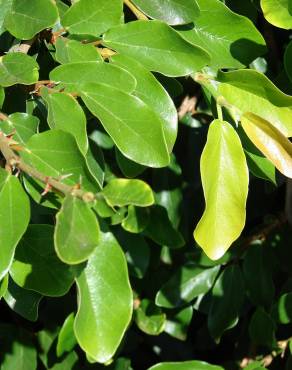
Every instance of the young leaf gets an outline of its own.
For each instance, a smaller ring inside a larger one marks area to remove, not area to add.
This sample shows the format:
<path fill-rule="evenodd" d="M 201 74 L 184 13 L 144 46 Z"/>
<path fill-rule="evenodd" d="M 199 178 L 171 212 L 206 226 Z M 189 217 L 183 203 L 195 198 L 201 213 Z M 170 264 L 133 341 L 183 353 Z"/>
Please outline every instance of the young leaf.
<path fill-rule="evenodd" d="M 292 27 L 291 4 L 290 6 L 289 0 L 261 0 L 261 5 L 264 15 L 264 16 L 268 22 L 278 27 L 286 29 L 291 29 Z"/>
<path fill-rule="evenodd" d="M 7 13 L 4 24 L 6 29 L 15 37 L 21 39 L 28 40 L 32 38 L 39 32 L 54 25 L 58 19 L 58 10 L 55 3 L 51 0 L 13 0 L 11 8 L 9 12 Z"/>
<path fill-rule="evenodd" d="M 277 169 L 287 177 L 292 178 L 292 144 L 280 131 L 269 122 L 262 118 L 252 113 L 246 113 L 241 118 L 241 123 L 243 128 L 250 139 L 259 150 L 274 164 Z"/>
<path fill-rule="evenodd" d="M 81 87 L 81 97 L 90 111 L 99 118 L 105 129 L 114 141 L 121 152 L 128 158 L 138 163 L 152 167 L 162 167 L 168 164 L 169 160 L 169 156 L 162 127 L 162 123 L 161 119 L 151 108 L 138 98 L 128 94 L 111 86 L 103 84 L 86 84 Z"/>
<path fill-rule="evenodd" d="M 0 122 L 0 130 L 7 135 L 8 135 L 14 132 L 13 139 L 23 145 L 28 141 L 30 137 L 34 135 L 37 131 L 39 123 L 39 119 L 36 117 L 26 113 L 22 113 L 14 113 L 8 116 L 6 120 Z"/>
<path fill-rule="evenodd" d="M 54 236 L 56 254 L 57 254 L 61 261 L 68 264 L 77 264 L 86 261 L 97 246 L 99 242 L 99 226 L 97 218 L 87 203 L 80 199 L 71 195 L 67 195 L 64 200 L 61 208 L 56 217 L 56 224 Z"/>
<path fill-rule="evenodd" d="M 16 84 L 20 84 L 29 85 L 34 83 L 38 81 L 39 74 L 38 71 L 39 67 L 36 61 L 32 57 L 20 52 L 13 52 L 0 57 L 0 84 L 4 87 L 11 86 Z"/>
<path fill-rule="evenodd" d="M 148 16 L 154 19 L 158 19 L 163 21 L 171 25 L 178 25 L 190 23 L 199 15 L 200 11 L 196 0 L 150 0 L 146 1 L 140 0 L 133 0 L 134 3 Z"/>
<path fill-rule="evenodd" d="M 209 258 L 213 260 L 219 259 L 239 236 L 245 224 L 246 210 L 245 210 L 248 191 L 248 170 L 244 153 L 240 140 L 236 132 L 228 122 L 218 120 L 214 120 L 210 126 L 206 145 L 201 156 L 201 174 L 206 206 L 204 213 L 194 232 L 194 236 L 196 241 L 202 248 Z"/>
<path fill-rule="evenodd" d="M 18 179 L 3 169 L 0 169 L 0 238 L 1 242 L 0 257 L 0 280 L 6 275 L 12 263 L 16 246 L 27 228 L 30 218 L 30 206 L 29 199 L 22 187 Z"/>
<path fill-rule="evenodd" d="M 74 332 L 74 313 L 71 313 L 65 320 L 59 332 L 57 341 L 56 352 L 58 357 L 60 357 L 66 352 L 71 352 L 77 343 Z"/>
<path fill-rule="evenodd" d="M 75 319 L 74 330 L 78 343 L 83 350 L 96 361 L 101 363 L 105 363 L 111 359 L 118 347 L 123 337 L 132 315 L 132 307 L 133 301 L 131 288 L 129 282 L 126 261 L 118 243 L 110 232 L 103 232 L 101 236 L 99 247 L 95 249 L 88 261 L 87 265 L 81 274 L 76 280 L 79 294 L 78 299 L 78 311 Z"/>
<path fill-rule="evenodd" d="M 199 361 L 186 361 L 182 362 L 171 362 L 159 363 L 155 365 L 148 369 L 149 370 L 224 370 L 222 367 L 214 365 L 209 364 L 205 362 Z"/>
<path fill-rule="evenodd" d="M 95 1 L 89 0 L 80 0 L 74 3 L 63 16 L 61 20 L 62 25 L 72 34 L 78 34 L 98 36 L 112 27 L 119 24 L 121 22 L 122 14 L 122 8 L 123 4 L 122 0 L 110 0 L 112 1 L 104 0 Z"/>
<path fill-rule="evenodd" d="M 141 207 L 151 206 L 154 202 L 154 197 L 151 189 L 149 185 L 141 180 L 135 179 L 113 179 L 103 189 L 102 193 L 108 203 L 112 206 L 117 206 L 122 207 L 128 205 L 133 205 Z"/>
<path fill-rule="evenodd" d="M 114 49 L 118 52 L 126 55 L 140 61 L 148 70 L 159 72 L 165 75 L 173 77 L 189 75 L 201 69 L 209 63 L 209 55 L 204 49 L 190 44 L 180 37 L 178 33 L 166 24 L 160 21 L 148 21 L 138 20 L 110 29 L 104 36 L 104 44 L 109 47 Z"/>

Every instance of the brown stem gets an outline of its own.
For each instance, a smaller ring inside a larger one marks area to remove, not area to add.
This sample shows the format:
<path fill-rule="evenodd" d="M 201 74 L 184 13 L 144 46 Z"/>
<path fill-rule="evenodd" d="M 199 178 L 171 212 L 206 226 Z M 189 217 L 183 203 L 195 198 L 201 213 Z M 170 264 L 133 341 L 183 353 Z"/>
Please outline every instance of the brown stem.
<path fill-rule="evenodd" d="M 80 189 L 76 186 L 71 186 L 67 185 L 52 177 L 47 176 L 41 173 L 31 166 L 25 163 L 11 148 L 11 140 L 7 137 L 0 131 L 0 149 L 6 161 L 7 165 L 12 168 L 16 168 L 24 172 L 30 176 L 42 182 L 46 185 L 60 192 L 65 195 L 70 194 L 75 196 L 81 199 L 86 202 L 90 202 L 95 200 L 96 196 L 90 192 L 86 192 Z"/>

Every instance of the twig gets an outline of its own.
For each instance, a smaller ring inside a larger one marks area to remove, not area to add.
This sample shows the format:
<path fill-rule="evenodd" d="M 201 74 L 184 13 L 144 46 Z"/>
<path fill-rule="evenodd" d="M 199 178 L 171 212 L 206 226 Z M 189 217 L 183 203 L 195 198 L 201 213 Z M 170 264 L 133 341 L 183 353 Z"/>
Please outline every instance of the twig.
<path fill-rule="evenodd" d="M 46 185 L 60 192 L 65 195 L 70 194 L 75 196 L 81 199 L 86 202 L 91 202 L 95 200 L 96 196 L 91 192 L 87 192 L 80 189 L 76 186 L 70 186 L 62 183 L 58 180 L 49 176 L 44 175 L 31 166 L 25 163 L 11 148 L 11 140 L 7 137 L 0 131 L 0 149 L 6 161 L 6 164 L 12 168 L 16 168 L 24 172 L 30 176 L 40 181 Z"/>
<path fill-rule="evenodd" d="M 147 16 L 143 13 L 129 0 L 124 0 L 124 4 L 128 7 L 137 18 L 137 19 L 142 20 L 148 20 Z"/>

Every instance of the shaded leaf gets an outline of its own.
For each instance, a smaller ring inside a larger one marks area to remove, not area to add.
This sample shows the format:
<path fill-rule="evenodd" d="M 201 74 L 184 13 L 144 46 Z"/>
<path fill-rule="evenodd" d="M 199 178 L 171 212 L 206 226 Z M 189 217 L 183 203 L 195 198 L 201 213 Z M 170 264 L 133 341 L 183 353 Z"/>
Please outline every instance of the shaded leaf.
<path fill-rule="evenodd" d="M 134 207 L 135 206 L 129 204 L 127 217 L 122 221 L 122 227 L 127 231 L 133 233 L 139 233 L 143 231 L 146 227 L 149 221 L 150 216 L 150 212 L 148 208 Z"/>
<path fill-rule="evenodd" d="M 187 334 L 188 328 L 191 322 L 193 314 L 193 310 L 192 306 L 189 306 L 170 316 L 171 317 L 167 316 L 167 318 L 164 331 L 173 337 L 180 340 L 185 341 L 187 338 Z"/>
<path fill-rule="evenodd" d="M 61 357 L 64 353 L 69 352 L 71 352 L 77 343 L 75 336 L 73 327 L 74 323 L 74 313 L 71 313 L 65 320 L 59 332 L 57 341 L 56 352 L 58 357 Z"/>
<path fill-rule="evenodd" d="M 284 324 L 288 324 L 292 322 L 292 293 L 286 293 L 282 295 L 281 295 L 279 299 L 275 304 L 273 308 L 273 318 L 279 323 Z"/>
<path fill-rule="evenodd" d="M 249 334 L 251 339 L 255 344 L 265 346 L 271 348 L 276 345 L 275 335 L 275 331 L 276 327 L 274 323 L 269 314 L 265 312 L 262 308 L 257 308 L 251 319 L 249 326 Z"/>
<path fill-rule="evenodd" d="M 149 335 L 158 335 L 164 331 L 165 324 L 166 320 L 166 316 L 159 307 L 155 306 L 154 303 L 147 299 L 143 299 L 140 303 L 139 307 L 135 311 L 135 321 L 140 330 Z"/>

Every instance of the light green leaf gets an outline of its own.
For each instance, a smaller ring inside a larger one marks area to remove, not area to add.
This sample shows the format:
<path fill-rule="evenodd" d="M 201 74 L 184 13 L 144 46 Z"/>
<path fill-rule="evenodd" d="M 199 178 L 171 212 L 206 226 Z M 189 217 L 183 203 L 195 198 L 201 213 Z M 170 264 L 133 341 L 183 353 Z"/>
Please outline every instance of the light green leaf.
<path fill-rule="evenodd" d="M 279 130 L 287 137 L 292 136 L 292 123 L 291 119 L 292 105 L 292 97 L 284 94 L 264 75 L 254 70 L 244 70 L 233 71 L 219 74 L 218 78 L 221 83 L 219 86 L 219 93 L 226 99 L 228 103 L 236 107 L 240 114 L 251 112 L 267 120 Z"/>
<path fill-rule="evenodd" d="M 56 253 L 62 262 L 69 264 L 77 264 L 86 261 L 97 246 L 99 241 L 99 224 L 96 216 L 87 203 L 80 199 L 71 195 L 67 195 L 64 200 L 61 208 L 56 217 L 56 224 L 54 237 Z"/>
<path fill-rule="evenodd" d="M 288 324 L 292 322 L 292 293 L 290 292 L 291 293 L 286 293 L 281 295 L 277 302 L 274 304 L 272 314 L 273 312 L 273 316 L 278 323 L 284 324 Z"/>
<path fill-rule="evenodd" d="M 94 45 L 90 44 L 85 44 L 78 41 L 74 40 L 67 39 L 63 37 L 58 37 L 55 45 L 56 49 L 56 59 L 59 63 L 64 64 L 77 62 L 98 61 L 102 62 L 103 60 L 99 53 Z"/>
<path fill-rule="evenodd" d="M 40 92 L 42 97 L 47 104 L 48 112 L 48 123 L 51 129 L 60 129 L 73 135 L 76 141 L 81 152 L 85 155 L 88 149 L 88 142 L 86 128 L 86 118 L 85 114 L 83 110 L 75 98 L 68 94 L 59 92 L 49 93 L 48 88 L 42 88 Z"/>
<path fill-rule="evenodd" d="M 32 290 L 46 296 L 50 296 L 54 297 L 61 296 L 67 293 L 73 283 L 77 273 L 77 269 L 65 264 L 60 261 L 55 253 L 53 235 L 54 231 L 54 227 L 49 225 L 30 225 L 26 233 L 19 244 L 17 248 L 14 261 L 10 270 L 10 274 L 16 284 L 25 289 Z"/>
<path fill-rule="evenodd" d="M 158 19 L 163 21 L 171 25 L 177 25 L 190 23 L 199 15 L 200 11 L 196 0 L 150 0 L 146 1 L 140 0 L 133 0 L 134 4 L 148 16 L 154 19 Z"/>
<path fill-rule="evenodd" d="M 239 236 L 245 224 L 246 212 L 246 202 L 248 191 L 248 170 L 244 153 L 240 140 L 236 132 L 228 122 L 218 120 L 214 120 L 209 127 L 207 142 L 203 151 L 200 165 L 202 182 L 206 205 L 205 211 L 194 232 L 195 241 L 199 244 L 210 259 L 215 260 L 221 258 L 231 245 Z"/>
<path fill-rule="evenodd" d="M 159 307 L 155 306 L 154 303 L 147 299 L 143 299 L 140 303 L 139 307 L 135 311 L 135 321 L 139 329 L 145 333 L 149 335 L 158 335 L 164 331 L 166 320 L 166 316 Z"/>
<path fill-rule="evenodd" d="M 222 367 L 214 365 L 209 364 L 205 362 L 199 361 L 186 361 L 182 362 L 170 362 L 160 363 L 155 365 L 148 369 L 149 370 L 224 370 Z"/>
<path fill-rule="evenodd" d="M 71 352 L 77 343 L 77 341 L 75 337 L 73 326 L 74 326 L 74 313 L 71 313 L 65 320 L 59 332 L 57 341 L 56 352 L 58 357 L 61 357 L 64 353 L 69 352 Z"/>
<path fill-rule="evenodd" d="M 148 105 L 159 115 L 162 120 L 165 137 L 169 153 L 172 151 L 177 136 L 178 122 L 177 110 L 172 100 L 164 88 L 148 70 L 144 68 L 142 64 L 132 59 L 120 54 L 112 56 L 111 60 L 114 64 L 130 71 L 137 81 L 137 84 L 133 94 L 139 98 Z"/>
<path fill-rule="evenodd" d="M 39 123 L 39 119 L 36 117 L 26 113 L 22 113 L 18 112 L 19 113 L 14 113 L 8 116 L 7 120 L 1 121 L 0 124 L 0 129 L 4 134 L 8 135 L 14 132 L 13 139 L 21 144 L 25 144 L 31 136 L 35 134 L 37 131 Z"/>
<path fill-rule="evenodd" d="M 292 143 L 275 127 L 271 123 L 252 113 L 247 113 L 242 116 L 241 121 L 242 126 L 248 137 L 254 144 L 274 165 L 277 169 L 287 177 L 292 178 Z"/>
<path fill-rule="evenodd" d="M 151 108 L 138 98 L 117 89 L 111 86 L 102 84 L 86 84 L 81 87 L 82 92 L 81 97 L 90 111 L 99 118 L 105 129 L 114 141 L 121 152 L 128 158 L 138 163 L 152 167 L 162 167 L 168 164 L 169 160 L 168 151 L 162 127 L 163 125 L 161 119 Z"/>
<path fill-rule="evenodd" d="M 268 22 L 274 25 L 274 26 L 286 29 L 291 29 L 292 27 L 292 23 L 291 6 L 289 2 L 289 0 L 261 0 L 261 5 L 264 15 L 264 16 Z"/>
<path fill-rule="evenodd" d="M 170 280 L 165 283 L 158 292 L 155 299 L 155 303 L 159 306 L 169 308 L 173 308 L 178 307 L 190 302 L 201 294 L 207 293 L 211 288 L 219 271 L 220 266 L 216 266 L 212 268 L 203 268 L 196 265 L 191 265 L 179 268 L 177 272 L 172 276 Z"/>
<path fill-rule="evenodd" d="M 110 0 L 112 1 L 104 0 L 95 1 L 89 0 L 80 0 L 72 5 L 64 15 L 61 20 L 62 25 L 72 34 L 86 34 L 96 36 L 98 36 L 112 27 L 119 24 L 121 21 L 123 4 L 122 0 Z"/>
<path fill-rule="evenodd" d="M 65 370 L 74 369 L 75 366 L 74 366 L 78 361 L 78 355 L 73 351 L 67 355 L 62 362 L 55 364 L 54 366 L 49 369 L 51 370 Z"/>
<path fill-rule="evenodd" d="M 143 231 L 146 227 L 149 221 L 150 216 L 150 212 L 148 208 L 135 207 L 131 204 L 128 208 L 128 212 L 127 217 L 123 220 L 122 225 L 122 227 L 126 230 L 131 233 L 139 233 Z"/>
<path fill-rule="evenodd" d="M 133 299 L 128 277 L 126 261 L 118 243 L 110 232 L 103 232 L 101 236 L 100 245 L 94 252 L 89 259 L 86 267 L 82 273 L 77 279 L 77 283 L 79 295 L 78 302 L 78 311 L 75 320 L 74 329 L 77 340 L 81 348 L 96 361 L 101 363 L 105 363 L 111 359 L 118 347 L 131 320 Z"/>
<path fill-rule="evenodd" d="M 60 82 L 58 85 L 59 88 L 65 88 L 65 92 L 76 92 L 80 91 L 80 85 L 87 83 L 104 83 L 128 93 L 130 93 L 134 91 L 136 84 L 135 78 L 126 70 L 114 65 L 108 63 L 96 61 L 97 62 L 90 61 L 88 62 L 81 62 L 69 63 L 57 67 L 50 72 L 50 79 L 53 81 Z"/>
<path fill-rule="evenodd" d="M 173 77 L 189 75 L 201 69 L 209 63 L 209 54 L 199 47 L 190 44 L 180 37 L 178 33 L 166 24 L 160 21 L 147 21 L 139 20 L 115 27 L 109 30 L 104 36 L 104 44 L 120 53 L 138 60 L 149 70 L 159 72 L 165 75 Z"/>
<path fill-rule="evenodd" d="M 0 10 L 1 8 L 0 17 L 0 35 L 5 32 L 4 22 L 5 20 L 6 15 L 10 10 L 12 4 L 12 0 L 0 0 Z"/>
<path fill-rule="evenodd" d="M 28 85 L 33 84 L 38 81 L 39 74 L 38 71 L 39 67 L 36 61 L 32 57 L 20 52 L 13 52 L 0 57 L 0 84 L 4 87 L 11 86 L 17 84 L 21 84 Z"/>
<path fill-rule="evenodd" d="M 2 108 L 5 98 L 5 90 L 1 85 L 0 87 L 0 109 Z"/>
<path fill-rule="evenodd" d="M 1 242 L 0 255 L 0 280 L 6 275 L 12 263 L 15 249 L 27 227 L 30 219 L 30 206 L 29 199 L 22 187 L 18 179 L 3 169 L 0 169 L 0 238 Z"/>
<path fill-rule="evenodd" d="M 218 0 L 197 0 L 200 10 L 200 15 L 192 19 L 194 23 L 193 28 L 189 27 L 183 27 L 180 31 L 180 35 L 189 42 L 197 46 L 204 48 L 211 56 L 211 66 L 215 68 L 238 68 L 249 64 L 257 57 L 266 52 L 265 44 L 265 40 L 250 20 L 231 11 L 225 4 Z M 212 22 L 209 21 L 212 14 Z"/>
<path fill-rule="evenodd" d="M 7 273 L 3 278 L 0 283 L 0 301 L 1 299 L 5 294 L 7 292 L 8 286 L 9 274 Z"/>
<path fill-rule="evenodd" d="M 4 295 L 4 299 L 8 306 L 15 312 L 26 319 L 32 321 L 36 321 L 38 318 L 38 310 L 39 304 L 43 296 L 35 292 L 24 289 L 15 284 L 12 279 L 9 279 L 9 284 L 8 289 Z"/>
<path fill-rule="evenodd" d="M 151 189 L 149 185 L 142 180 L 134 179 L 112 179 L 103 189 L 102 193 L 108 203 L 112 206 L 117 206 L 122 207 L 130 204 L 141 207 L 151 206 L 154 202 L 154 197 Z"/>
<path fill-rule="evenodd" d="M 189 306 L 172 315 L 168 315 L 167 318 L 165 325 L 164 331 L 174 338 L 184 341 L 187 339 L 187 334 L 188 328 L 191 322 L 193 314 L 193 310 L 192 306 Z"/>
<path fill-rule="evenodd" d="M 4 24 L 5 28 L 14 36 L 17 38 L 27 40 L 32 38 L 39 32 L 47 28 L 51 27 L 57 22 L 58 18 L 58 10 L 56 5 L 54 1 L 50 0 L 13 0 L 11 8 L 9 12 L 7 13 Z"/>

